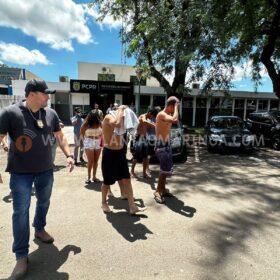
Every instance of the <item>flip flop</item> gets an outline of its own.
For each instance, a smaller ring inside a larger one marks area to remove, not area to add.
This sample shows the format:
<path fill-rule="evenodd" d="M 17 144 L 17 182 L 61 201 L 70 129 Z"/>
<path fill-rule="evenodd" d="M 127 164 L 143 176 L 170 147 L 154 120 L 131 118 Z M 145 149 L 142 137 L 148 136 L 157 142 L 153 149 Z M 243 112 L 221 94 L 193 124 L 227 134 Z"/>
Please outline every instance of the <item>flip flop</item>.
<path fill-rule="evenodd" d="M 146 209 L 146 207 L 142 207 L 141 209 L 141 207 L 137 207 L 137 209 L 131 210 L 129 211 L 130 215 L 136 215 L 138 213 L 144 212 Z"/>
<path fill-rule="evenodd" d="M 104 213 L 111 213 L 112 212 L 108 205 L 102 205 L 101 207 Z"/>
<path fill-rule="evenodd" d="M 114 194 L 111 192 L 106 194 L 108 195 L 106 196 L 110 197 L 114 197 Z"/>
<path fill-rule="evenodd" d="M 154 194 L 154 198 L 157 203 L 162 204 L 166 201 L 165 200 L 163 196 L 157 195 Z"/>
<path fill-rule="evenodd" d="M 130 174 L 130 178 L 137 178 L 136 174 L 134 173 L 135 174 L 131 173 Z"/>

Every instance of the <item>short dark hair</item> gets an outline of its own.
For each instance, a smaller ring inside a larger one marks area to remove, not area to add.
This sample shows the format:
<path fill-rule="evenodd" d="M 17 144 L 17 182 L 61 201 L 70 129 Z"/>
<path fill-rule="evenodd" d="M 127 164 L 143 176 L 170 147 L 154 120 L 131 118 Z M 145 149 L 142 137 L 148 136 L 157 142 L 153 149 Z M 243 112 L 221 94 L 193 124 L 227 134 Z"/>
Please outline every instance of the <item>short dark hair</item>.
<path fill-rule="evenodd" d="M 152 108 L 148 110 L 148 112 L 149 114 L 154 116 L 155 118 L 157 116 L 158 112 L 158 110 L 154 108 Z"/>

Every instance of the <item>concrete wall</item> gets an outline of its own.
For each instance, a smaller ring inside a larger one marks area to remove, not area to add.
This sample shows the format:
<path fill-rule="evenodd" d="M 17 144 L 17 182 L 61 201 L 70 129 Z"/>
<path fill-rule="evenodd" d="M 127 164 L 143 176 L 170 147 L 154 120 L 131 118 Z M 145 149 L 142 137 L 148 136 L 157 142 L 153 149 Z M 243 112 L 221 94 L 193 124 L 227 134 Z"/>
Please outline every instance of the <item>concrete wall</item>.
<path fill-rule="evenodd" d="M 130 82 L 130 76 L 136 76 L 135 69 L 134 67 L 126 65 L 110 64 L 98 63 L 78 62 L 78 79 L 91 80 L 98 80 L 98 74 L 115 74 L 115 81 Z M 146 86 L 154 87 L 158 87 L 159 85 L 158 81 L 154 78 L 152 78 L 147 80 Z M 106 72 L 103 71 L 103 68 L 106 68 Z"/>

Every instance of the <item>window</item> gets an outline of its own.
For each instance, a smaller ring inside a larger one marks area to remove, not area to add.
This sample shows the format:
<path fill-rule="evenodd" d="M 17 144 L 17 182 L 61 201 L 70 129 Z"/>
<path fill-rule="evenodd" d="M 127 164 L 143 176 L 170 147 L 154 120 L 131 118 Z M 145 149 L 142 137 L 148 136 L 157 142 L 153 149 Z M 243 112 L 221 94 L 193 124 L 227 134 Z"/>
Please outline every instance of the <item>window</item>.
<path fill-rule="evenodd" d="M 278 109 L 279 107 L 279 101 L 277 100 L 271 100 L 270 104 L 270 108 L 273 109 Z"/>
<path fill-rule="evenodd" d="M 232 99 L 225 99 L 225 97 L 222 101 L 221 107 L 225 109 L 231 109 L 232 107 Z"/>
<path fill-rule="evenodd" d="M 220 98 L 213 98 L 211 99 L 210 108 L 216 108 L 216 109 L 220 107 Z"/>
<path fill-rule="evenodd" d="M 144 95 L 140 95 L 140 114 L 146 113 L 150 105 L 150 96 Z"/>
<path fill-rule="evenodd" d="M 206 102 L 207 102 L 206 98 L 197 98 L 196 103 L 196 107 L 199 108 L 206 108 Z"/>
<path fill-rule="evenodd" d="M 115 81 L 115 74 L 103 74 L 99 73 L 98 76 L 98 81 Z"/>
<path fill-rule="evenodd" d="M 250 110 L 256 110 L 256 100 L 248 99 L 247 102 L 247 109 Z"/>
<path fill-rule="evenodd" d="M 244 101 L 246 100 L 242 99 L 235 99 L 235 109 L 244 109 Z"/>
<path fill-rule="evenodd" d="M 160 107 L 162 110 L 165 106 L 165 102 L 166 102 L 165 96 L 153 96 L 153 107 Z"/>
<path fill-rule="evenodd" d="M 135 85 L 139 85 L 139 81 L 137 77 L 138 76 L 130 76 L 130 82 L 134 84 Z M 140 85 L 142 86 L 146 86 L 146 78 L 142 77 L 141 76 Z"/>
<path fill-rule="evenodd" d="M 185 108 L 193 108 L 193 98 L 192 97 L 190 98 L 184 98 L 183 100 L 182 107 Z"/>
<path fill-rule="evenodd" d="M 267 110 L 268 108 L 268 101 L 266 100 L 259 100 L 258 110 Z"/>

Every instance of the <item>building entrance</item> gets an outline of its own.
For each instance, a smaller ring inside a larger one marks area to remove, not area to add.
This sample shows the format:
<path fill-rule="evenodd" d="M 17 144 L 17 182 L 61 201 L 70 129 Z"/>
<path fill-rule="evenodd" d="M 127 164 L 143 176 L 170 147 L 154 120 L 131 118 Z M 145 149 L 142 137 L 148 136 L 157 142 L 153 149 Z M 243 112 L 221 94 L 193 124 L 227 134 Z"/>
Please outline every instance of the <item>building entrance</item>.
<path fill-rule="evenodd" d="M 95 102 L 96 103 L 99 105 L 99 109 L 101 109 L 105 115 L 106 111 L 110 105 L 110 104 L 114 104 L 116 101 L 116 99 L 115 94 L 109 93 L 102 93 L 100 94 L 90 94 L 90 106 L 93 110 L 94 106 Z M 127 95 L 129 94 L 126 94 L 122 95 L 122 104 L 118 104 L 120 105 L 124 104 L 125 105 L 131 105 L 132 103 L 135 104 L 134 96 L 133 94 Z"/>
<path fill-rule="evenodd" d="M 113 94 L 103 93 L 101 94 L 97 94 L 95 95 L 91 94 L 90 97 L 90 106 L 93 110 L 95 104 L 97 104 L 99 105 L 99 109 L 103 111 L 104 115 L 105 114 L 107 109 L 110 105 L 114 103 L 114 96 Z"/>

